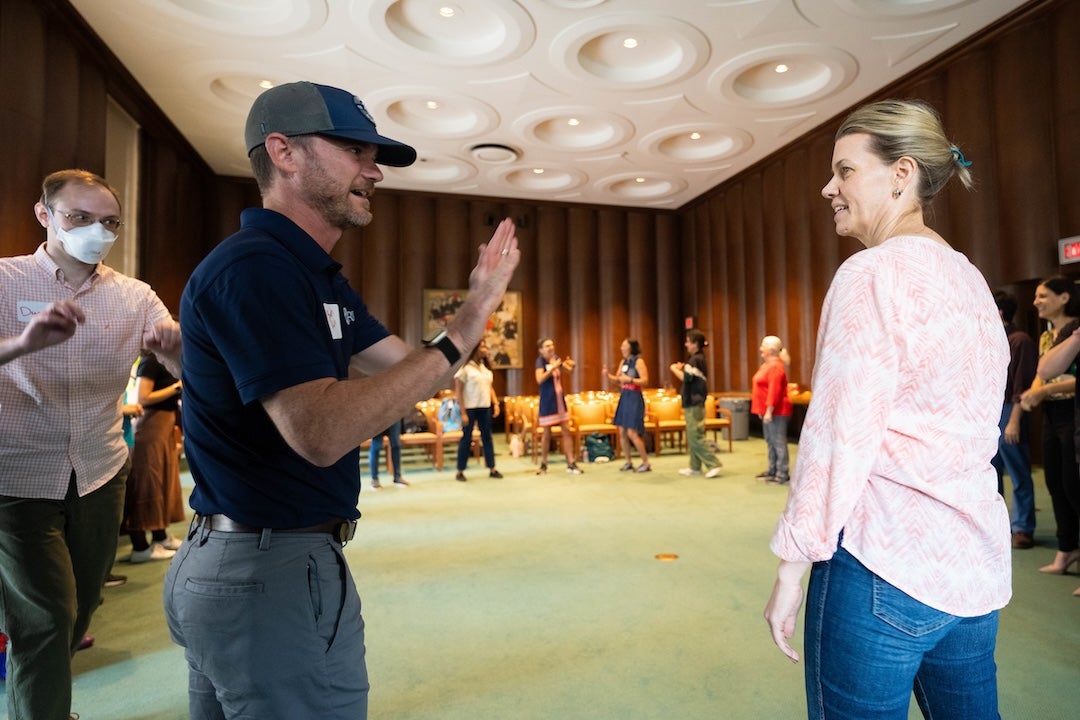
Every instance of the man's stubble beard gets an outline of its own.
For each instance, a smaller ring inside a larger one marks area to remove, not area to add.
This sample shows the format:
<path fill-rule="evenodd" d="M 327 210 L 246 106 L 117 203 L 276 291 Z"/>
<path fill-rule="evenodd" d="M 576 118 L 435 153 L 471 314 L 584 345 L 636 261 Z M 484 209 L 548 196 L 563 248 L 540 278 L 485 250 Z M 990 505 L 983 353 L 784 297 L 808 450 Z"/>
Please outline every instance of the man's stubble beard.
<path fill-rule="evenodd" d="M 373 212 L 369 210 L 358 210 L 352 206 L 351 200 L 352 196 L 347 186 L 343 190 L 316 159 L 310 154 L 312 161 L 309 172 L 303 187 L 306 202 L 322 216 L 327 223 L 343 231 L 349 229 L 366 227 L 373 219 Z M 371 199 L 369 195 L 368 199 L 369 205 Z"/>

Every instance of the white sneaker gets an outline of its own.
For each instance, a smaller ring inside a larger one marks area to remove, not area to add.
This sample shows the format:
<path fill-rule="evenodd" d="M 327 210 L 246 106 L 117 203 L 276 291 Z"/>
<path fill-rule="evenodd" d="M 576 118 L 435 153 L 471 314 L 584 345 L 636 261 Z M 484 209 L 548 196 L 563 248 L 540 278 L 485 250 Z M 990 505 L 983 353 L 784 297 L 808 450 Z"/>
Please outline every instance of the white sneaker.
<path fill-rule="evenodd" d="M 717 466 L 709 470 L 705 475 L 706 478 L 715 478 L 721 474 L 721 467 Z"/>
<path fill-rule="evenodd" d="M 167 550 L 178 551 L 182 545 L 183 541 L 177 538 L 170 533 L 167 532 L 166 539 L 157 543 L 159 545 Z"/>
<path fill-rule="evenodd" d="M 130 562 L 136 564 L 159 560 L 166 560 L 170 559 L 176 554 L 176 550 L 171 550 L 164 547 L 159 542 L 153 542 L 148 549 L 137 551 L 132 551 Z"/>
<path fill-rule="evenodd" d="M 680 475 L 685 476 L 694 476 L 702 474 L 700 470 L 694 470 L 690 468 L 683 468 L 678 471 Z"/>

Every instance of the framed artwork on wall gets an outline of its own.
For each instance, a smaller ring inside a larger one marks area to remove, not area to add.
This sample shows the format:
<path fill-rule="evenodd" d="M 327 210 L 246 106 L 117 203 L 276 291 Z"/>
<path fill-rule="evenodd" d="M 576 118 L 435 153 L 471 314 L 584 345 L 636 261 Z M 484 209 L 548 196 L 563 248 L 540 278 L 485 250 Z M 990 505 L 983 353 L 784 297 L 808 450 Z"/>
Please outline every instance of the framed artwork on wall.
<path fill-rule="evenodd" d="M 522 369 L 521 314 L 521 293 L 517 291 L 506 291 L 498 308 L 489 317 L 484 337 L 489 350 L 489 357 L 493 367 L 497 369 Z M 422 325 L 424 337 L 428 336 L 447 325 L 465 301 L 468 294 L 466 290 L 423 289 L 424 316 Z"/>

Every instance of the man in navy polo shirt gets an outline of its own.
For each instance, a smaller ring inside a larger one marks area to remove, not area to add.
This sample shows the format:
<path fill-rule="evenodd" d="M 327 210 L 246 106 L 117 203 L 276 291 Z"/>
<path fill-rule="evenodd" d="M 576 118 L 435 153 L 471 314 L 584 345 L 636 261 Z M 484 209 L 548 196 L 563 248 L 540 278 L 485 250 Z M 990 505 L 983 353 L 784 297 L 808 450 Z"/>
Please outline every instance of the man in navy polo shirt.
<path fill-rule="evenodd" d="M 382 175 L 378 165 L 407 166 L 417 158 L 413 148 L 380 135 L 360 100 L 341 89 L 301 82 L 274 87 L 255 99 L 244 134 L 264 208 L 243 211 L 240 230 L 215 248 L 194 272 L 182 296 L 186 452 L 196 486 L 190 501 L 197 514 L 187 541 L 174 558 L 165 582 L 164 599 L 172 640 L 185 647 L 190 677 L 190 715 L 194 720 L 237 717 L 366 718 L 368 685 L 360 601 L 341 549 L 355 531 L 360 482 L 358 445 L 443 388 L 482 336 L 487 317 L 497 308 L 520 257 L 512 221 L 501 222 L 471 273 L 468 299 L 446 331 L 414 350 L 372 318 L 329 254 L 346 229 L 368 225 L 372 218 L 371 197 Z"/>

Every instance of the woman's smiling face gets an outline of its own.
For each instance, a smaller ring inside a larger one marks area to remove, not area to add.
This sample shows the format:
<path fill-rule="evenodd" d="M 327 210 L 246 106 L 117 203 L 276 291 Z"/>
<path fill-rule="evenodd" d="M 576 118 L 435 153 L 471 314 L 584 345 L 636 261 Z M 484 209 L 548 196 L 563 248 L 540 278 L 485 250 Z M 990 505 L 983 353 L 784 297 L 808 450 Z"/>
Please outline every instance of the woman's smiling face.
<path fill-rule="evenodd" d="M 893 183 L 895 175 L 891 167 L 883 162 L 869 147 L 870 135 L 859 133 L 844 136 L 835 142 L 833 157 L 833 175 L 829 182 L 822 190 L 822 194 L 831 204 L 837 235 L 856 237 L 868 247 L 877 244 L 887 238 L 879 237 L 881 229 L 887 226 L 893 215 L 894 188 Z"/>

